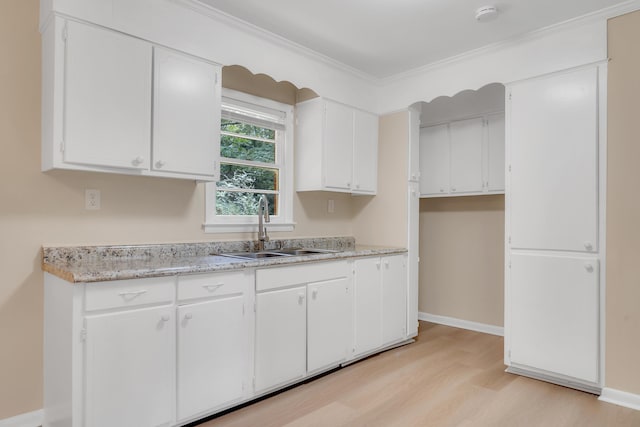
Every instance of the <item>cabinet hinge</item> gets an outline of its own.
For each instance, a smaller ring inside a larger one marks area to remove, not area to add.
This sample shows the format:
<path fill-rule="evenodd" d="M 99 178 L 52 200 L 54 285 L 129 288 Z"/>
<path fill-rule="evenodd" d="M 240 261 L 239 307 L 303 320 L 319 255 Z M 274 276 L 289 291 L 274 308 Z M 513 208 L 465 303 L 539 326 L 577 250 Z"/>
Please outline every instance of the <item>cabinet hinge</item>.
<path fill-rule="evenodd" d="M 80 332 L 80 338 L 81 342 L 85 342 L 86 341 L 87 333 L 86 329 L 82 329 Z"/>
<path fill-rule="evenodd" d="M 66 43 L 68 36 L 68 32 L 67 25 L 65 24 L 62 30 L 61 37 L 62 37 L 62 41 Z"/>
<path fill-rule="evenodd" d="M 511 269 L 511 263 L 509 260 L 508 264 L 508 268 Z"/>
<path fill-rule="evenodd" d="M 256 381 L 254 376 L 252 382 L 253 390 L 255 390 L 255 385 Z"/>
<path fill-rule="evenodd" d="M 256 304 L 254 301 L 253 306 L 253 310 L 255 314 L 256 312 Z"/>
<path fill-rule="evenodd" d="M 511 172 L 512 168 L 511 170 L 511 165 L 508 166 L 508 171 Z"/>
<path fill-rule="evenodd" d="M 242 310 L 242 314 L 244 318 L 245 315 L 245 306 L 243 303 Z"/>
<path fill-rule="evenodd" d="M 60 143 L 60 151 L 63 155 L 64 154 L 65 146 L 64 140 L 63 139 Z"/>
<path fill-rule="evenodd" d="M 508 239 L 508 243 L 511 244 L 511 236 L 509 236 Z"/>
<path fill-rule="evenodd" d="M 512 95 L 511 92 L 509 92 L 508 97 L 509 101 L 510 100 L 512 99 Z"/>

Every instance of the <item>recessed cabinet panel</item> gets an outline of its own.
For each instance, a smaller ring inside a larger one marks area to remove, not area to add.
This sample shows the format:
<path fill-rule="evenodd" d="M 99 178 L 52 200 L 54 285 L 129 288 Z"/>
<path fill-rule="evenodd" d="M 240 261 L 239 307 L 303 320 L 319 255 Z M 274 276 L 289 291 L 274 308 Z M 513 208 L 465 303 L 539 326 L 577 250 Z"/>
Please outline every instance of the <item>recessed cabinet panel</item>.
<path fill-rule="evenodd" d="M 381 264 L 380 258 L 355 259 L 354 264 L 355 273 L 354 278 L 354 334 L 355 338 L 354 349 L 355 355 L 366 353 L 375 349 L 382 345 L 382 297 Z"/>
<path fill-rule="evenodd" d="M 511 91 L 510 147 L 511 183 L 510 211 L 511 219 L 512 248 L 567 250 L 574 251 L 598 251 L 598 213 L 598 155 L 597 68 L 590 68 L 533 80 L 513 85 Z"/>
<path fill-rule="evenodd" d="M 324 147 L 325 151 L 325 185 L 332 188 L 348 190 L 351 188 L 352 182 L 353 144 L 354 128 L 353 115 L 352 111 L 349 107 L 336 103 L 326 101 L 325 109 Z"/>
<path fill-rule="evenodd" d="M 598 382 L 599 334 L 599 266 L 597 258 L 586 258 L 513 254 L 511 258 L 511 276 L 510 303 L 507 307 L 511 321 L 511 362 L 517 364 L 544 370 L 590 382 Z"/>
<path fill-rule="evenodd" d="M 256 296 L 256 342 L 255 365 L 255 392 L 260 392 L 302 377 L 306 374 L 306 337 L 307 333 L 306 312 L 306 285 L 288 289 L 271 291 L 260 293 Z"/>
<path fill-rule="evenodd" d="M 486 136 L 486 162 L 485 183 L 488 191 L 505 191 L 505 118 L 504 114 L 498 114 L 496 115 L 491 115 L 487 117 Z"/>
<path fill-rule="evenodd" d="M 462 193 L 479 192 L 483 191 L 482 166 L 483 118 L 472 119 L 452 122 L 449 126 L 450 138 L 450 191 L 453 193 Z"/>
<path fill-rule="evenodd" d="M 64 92 L 64 145 L 63 158 L 65 162 L 111 167 L 148 169 L 150 161 L 152 70 L 152 47 L 146 42 L 117 33 L 68 20 L 66 41 Z"/>
<path fill-rule="evenodd" d="M 174 351 L 175 318 L 173 306 L 156 308 L 133 310 L 103 315 L 86 317 L 85 381 L 85 421 L 83 425 L 95 427 L 132 427 L 170 425 L 174 417 L 175 362 Z"/>
<path fill-rule="evenodd" d="M 449 126 L 447 124 L 423 128 L 420 132 L 420 190 L 422 195 L 445 194 L 449 193 Z"/>
<path fill-rule="evenodd" d="M 154 52 L 154 108 L 153 161 L 151 165 L 154 170 L 214 176 L 216 172 L 216 161 L 219 154 L 220 88 L 218 81 L 219 67 L 189 56 L 165 49 L 155 47 Z"/>
<path fill-rule="evenodd" d="M 334 365 L 345 360 L 348 354 L 348 348 L 351 335 L 350 330 L 351 299 L 349 289 L 349 280 L 345 277 L 323 282 L 309 284 L 307 289 L 308 307 L 307 319 L 308 323 L 307 342 L 308 353 L 307 358 L 307 371 L 311 372 Z"/>
<path fill-rule="evenodd" d="M 402 255 L 384 257 L 381 259 L 382 267 L 382 338 L 383 344 L 394 342 L 405 338 L 406 334 L 407 302 L 406 257 Z"/>
<path fill-rule="evenodd" d="M 372 114 L 357 110 L 354 110 L 354 116 L 353 181 L 353 190 L 360 192 L 366 192 L 374 194 L 377 188 L 377 167 L 372 166 L 378 164 L 378 117 Z"/>
<path fill-rule="evenodd" d="M 249 367 L 247 363 L 247 341 L 248 330 L 245 320 L 244 297 L 241 293 L 220 299 L 185 305 L 178 308 L 177 326 L 178 330 L 178 366 L 178 419 L 185 419 L 227 403 L 240 400 L 243 396 L 243 384 Z"/>

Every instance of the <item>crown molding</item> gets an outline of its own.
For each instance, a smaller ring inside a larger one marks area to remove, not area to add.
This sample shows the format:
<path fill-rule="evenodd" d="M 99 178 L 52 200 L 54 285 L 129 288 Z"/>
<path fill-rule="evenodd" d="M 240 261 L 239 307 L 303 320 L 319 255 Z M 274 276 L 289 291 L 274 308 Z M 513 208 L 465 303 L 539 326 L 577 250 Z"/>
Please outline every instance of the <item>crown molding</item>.
<path fill-rule="evenodd" d="M 301 55 L 309 59 L 323 63 L 342 72 L 349 74 L 370 84 L 374 85 L 378 84 L 379 79 L 371 75 L 304 46 L 243 20 L 219 10 L 198 0 L 168 0 L 216 21 L 233 27 L 267 41 L 273 44 Z"/>
<path fill-rule="evenodd" d="M 476 57 L 492 53 L 525 42 L 531 41 L 557 33 L 569 29 L 600 21 L 604 21 L 633 11 L 640 10 L 640 0 L 629 0 L 629 1 L 574 18 L 536 30 L 498 42 L 468 51 L 403 72 L 387 77 L 378 79 L 378 86 L 384 86 L 395 83 L 402 80 L 423 74 L 460 62 Z"/>

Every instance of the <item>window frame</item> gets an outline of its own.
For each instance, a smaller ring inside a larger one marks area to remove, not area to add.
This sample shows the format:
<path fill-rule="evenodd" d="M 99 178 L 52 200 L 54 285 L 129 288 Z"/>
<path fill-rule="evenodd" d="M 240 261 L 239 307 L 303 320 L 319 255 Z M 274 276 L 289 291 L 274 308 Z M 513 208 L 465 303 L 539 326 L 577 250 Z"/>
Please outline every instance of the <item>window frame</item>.
<path fill-rule="evenodd" d="M 284 125 L 285 129 L 282 133 L 282 138 L 276 138 L 276 164 L 280 167 L 279 180 L 279 210 L 278 215 L 272 215 L 270 223 L 266 224 L 268 230 L 277 231 L 293 231 L 295 224 L 293 220 L 293 160 L 294 116 L 294 106 L 234 90 L 222 88 L 222 97 L 224 101 L 233 104 L 233 100 L 243 104 L 251 104 L 262 110 L 266 109 L 284 113 Z M 257 232 L 258 222 L 257 215 L 246 215 L 228 216 L 216 214 L 216 200 L 217 182 L 206 182 L 205 187 L 205 222 L 203 226 L 205 232 L 209 233 L 230 232 Z M 218 163 L 221 163 L 220 153 L 218 152 Z"/>

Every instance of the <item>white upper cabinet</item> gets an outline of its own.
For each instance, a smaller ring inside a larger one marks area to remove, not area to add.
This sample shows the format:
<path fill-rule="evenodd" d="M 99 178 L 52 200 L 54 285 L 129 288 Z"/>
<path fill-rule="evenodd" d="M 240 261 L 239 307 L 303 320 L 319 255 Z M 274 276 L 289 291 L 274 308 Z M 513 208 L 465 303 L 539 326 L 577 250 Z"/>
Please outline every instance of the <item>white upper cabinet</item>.
<path fill-rule="evenodd" d="M 484 122 L 483 118 L 476 118 L 472 119 L 452 122 L 449 126 L 450 134 L 450 189 L 452 193 L 466 193 L 481 192 L 483 188 L 482 169 L 483 165 L 482 160 L 482 149 Z"/>
<path fill-rule="evenodd" d="M 378 116 L 323 98 L 315 98 L 296 105 L 297 122 L 296 127 L 296 191 L 327 191 L 346 192 L 354 194 L 376 194 L 377 187 Z"/>
<path fill-rule="evenodd" d="M 42 159 L 42 170 L 68 169 L 208 180 L 217 180 L 216 166 L 219 153 L 220 85 L 220 67 L 204 60 L 156 47 L 143 40 L 103 28 L 55 17 L 43 31 Z"/>
<path fill-rule="evenodd" d="M 422 197 L 457 196 L 484 194 L 498 194 L 504 192 L 504 114 L 499 113 L 422 128 L 420 132 L 420 191 Z"/>
<path fill-rule="evenodd" d="M 495 114 L 487 116 L 486 142 L 485 161 L 486 169 L 483 175 L 486 177 L 485 186 L 489 192 L 505 191 L 505 118 L 504 114 Z"/>
<path fill-rule="evenodd" d="M 218 76 L 218 67 L 204 61 L 172 51 L 156 47 L 154 51 L 154 90 L 153 155 L 152 169 L 180 173 L 216 176 L 216 161 L 219 155 L 220 87 Z"/>
<path fill-rule="evenodd" d="M 125 168 L 148 169 L 150 160 L 152 69 L 152 48 L 148 43 L 111 31 L 107 31 L 91 26 L 69 21 L 66 25 L 66 43 L 64 93 L 64 145 L 62 149 L 64 162 L 81 164 Z"/>
<path fill-rule="evenodd" d="M 340 190 L 349 191 L 352 184 L 353 145 L 354 125 L 352 109 L 344 105 L 331 102 L 326 102 L 324 116 L 324 162 L 323 166 L 324 170 L 324 185 L 329 188 L 333 188 Z"/>
<path fill-rule="evenodd" d="M 568 73 L 535 79 L 511 86 L 509 137 L 510 141 L 511 191 L 510 207 L 512 248 L 581 251 L 597 251 L 598 245 L 598 162 L 598 72 L 596 68 L 589 68 Z"/>
<path fill-rule="evenodd" d="M 440 194 L 444 195 L 449 193 L 449 127 L 447 124 L 422 128 L 420 132 L 420 191 L 422 195 L 435 195 Z"/>

